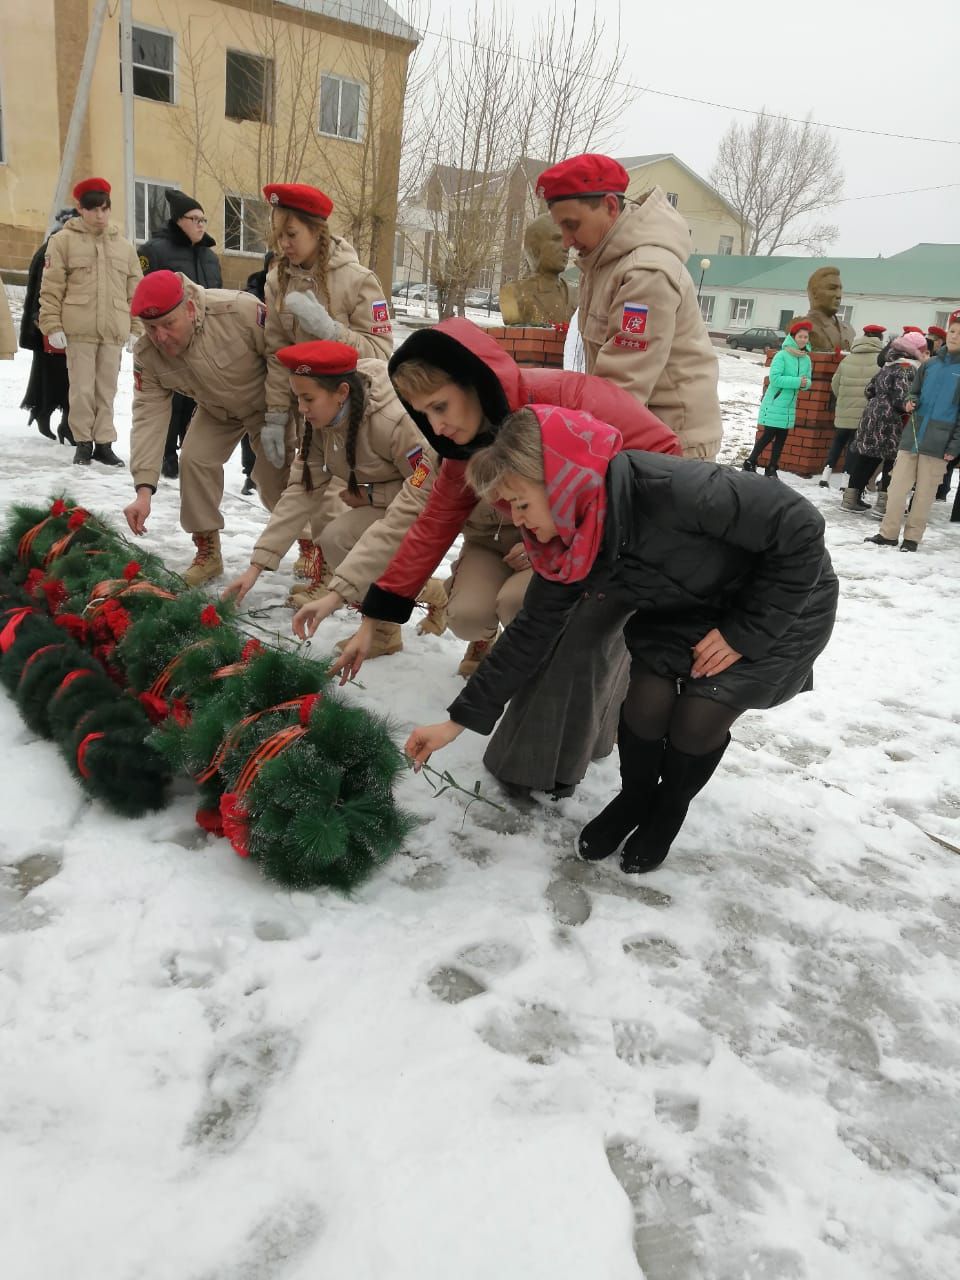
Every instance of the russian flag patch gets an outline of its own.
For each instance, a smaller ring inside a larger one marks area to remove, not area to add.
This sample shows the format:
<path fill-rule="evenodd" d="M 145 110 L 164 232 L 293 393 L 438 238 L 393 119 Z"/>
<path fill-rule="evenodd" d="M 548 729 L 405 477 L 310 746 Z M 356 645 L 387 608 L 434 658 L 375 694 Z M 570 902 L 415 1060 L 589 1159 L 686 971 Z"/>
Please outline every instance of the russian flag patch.
<path fill-rule="evenodd" d="M 621 324 L 621 330 L 626 333 L 636 335 L 641 335 L 645 333 L 647 328 L 648 306 L 641 304 L 628 304 L 623 305 Z"/>

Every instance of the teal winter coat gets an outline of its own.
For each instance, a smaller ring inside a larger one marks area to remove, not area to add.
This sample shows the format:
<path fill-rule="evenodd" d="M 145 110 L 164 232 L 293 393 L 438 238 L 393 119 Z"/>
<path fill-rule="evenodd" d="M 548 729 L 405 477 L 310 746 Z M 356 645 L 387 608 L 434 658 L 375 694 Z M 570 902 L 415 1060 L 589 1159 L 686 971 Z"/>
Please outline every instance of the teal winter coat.
<path fill-rule="evenodd" d="M 812 371 L 812 361 L 805 352 L 801 352 L 792 336 L 786 336 L 780 351 L 774 357 L 769 370 L 769 384 L 761 403 L 758 420 L 761 427 L 789 430 L 794 425 L 797 399 L 801 386 L 801 379 L 805 377 L 807 381 L 806 390 L 810 386 Z"/>

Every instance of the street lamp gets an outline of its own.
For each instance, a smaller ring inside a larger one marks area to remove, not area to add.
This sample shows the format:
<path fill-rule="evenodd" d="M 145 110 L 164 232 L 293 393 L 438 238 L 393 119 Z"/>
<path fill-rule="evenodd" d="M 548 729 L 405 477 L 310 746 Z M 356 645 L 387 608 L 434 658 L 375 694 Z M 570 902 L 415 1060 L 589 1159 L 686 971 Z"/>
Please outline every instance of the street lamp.
<path fill-rule="evenodd" d="M 706 271 L 710 269 L 711 264 L 711 260 L 705 257 L 700 260 L 700 277 L 698 285 L 697 299 L 699 304 L 703 280 Z"/>

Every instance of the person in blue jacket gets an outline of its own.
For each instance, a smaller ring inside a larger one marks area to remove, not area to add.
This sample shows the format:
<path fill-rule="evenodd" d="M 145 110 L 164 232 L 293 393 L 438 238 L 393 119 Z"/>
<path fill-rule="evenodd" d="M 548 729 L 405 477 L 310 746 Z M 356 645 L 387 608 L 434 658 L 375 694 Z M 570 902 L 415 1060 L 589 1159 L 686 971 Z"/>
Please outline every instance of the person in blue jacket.
<path fill-rule="evenodd" d="M 772 444 L 770 459 L 765 471 L 766 477 L 776 477 L 779 460 L 787 433 L 794 426 L 798 393 L 811 385 L 812 363 L 806 349 L 813 323 L 803 318 L 792 324 L 779 352 L 774 356 L 769 373 L 769 384 L 761 402 L 757 425 L 765 430 L 758 438 L 750 455 L 743 463 L 743 470 L 755 473 L 760 455 L 768 444 Z"/>
<path fill-rule="evenodd" d="M 903 524 L 902 552 L 916 552 L 923 535 L 938 486 L 943 480 L 945 465 L 960 455 L 960 320 L 960 315 L 949 323 L 945 345 L 936 356 L 926 361 L 917 371 L 911 398 L 905 408 L 912 414 L 904 429 L 888 490 L 887 509 L 878 534 L 864 540 L 882 546 L 896 546 Z M 904 510 L 911 488 L 915 494 L 905 517 Z"/>

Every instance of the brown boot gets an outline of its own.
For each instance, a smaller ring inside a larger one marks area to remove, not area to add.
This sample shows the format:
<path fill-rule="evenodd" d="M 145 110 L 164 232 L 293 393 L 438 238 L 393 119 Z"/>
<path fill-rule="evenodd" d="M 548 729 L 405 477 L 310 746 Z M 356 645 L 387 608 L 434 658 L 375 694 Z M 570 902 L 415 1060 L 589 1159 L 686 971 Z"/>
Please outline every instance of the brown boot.
<path fill-rule="evenodd" d="M 319 560 L 321 567 L 323 562 L 323 553 L 319 544 L 305 538 L 298 539 L 299 555 L 293 567 L 293 576 L 298 579 L 309 581 L 315 577 L 314 569 L 315 563 Z"/>
<path fill-rule="evenodd" d="M 315 548 L 315 553 L 311 560 L 311 573 L 307 582 L 301 585 L 294 584 L 286 602 L 289 607 L 297 609 L 308 603 L 319 599 L 328 593 L 331 573 L 325 564 L 320 544 L 306 544 Z"/>
<path fill-rule="evenodd" d="M 430 578 L 417 596 L 417 603 L 427 605 L 426 615 L 418 625 L 417 632 L 421 635 L 427 634 L 439 636 L 443 634 L 447 627 L 446 615 L 448 600 L 446 590 L 438 578 Z"/>
<path fill-rule="evenodd" d="M 402 629 L 400 624 L 381 621 L 376 621 L 374 635 L 367 660 L 382 656 L 388 656 L 401 651 L 403 647 L 402 640 Z M 335 646 L 338 652 L 342 652 L 351 637 L 337 642 Z"/>
<path fill-rule="evenodd" d="M 496 642 L 497 631 L 489 638 L 470 642 L 464 656 L 458 668 L 458 674 L 465 679 L 470 679 Z"/>
<path fill-rule="evenodd" d="M 223 573 L 219 530 L 215 530 L 208 532 L 199 532 L 191 535 L 196 548 L 194 560 L 184 573 L 183 578 L 188 587 L 198 587 L 219 576 Z"/>

